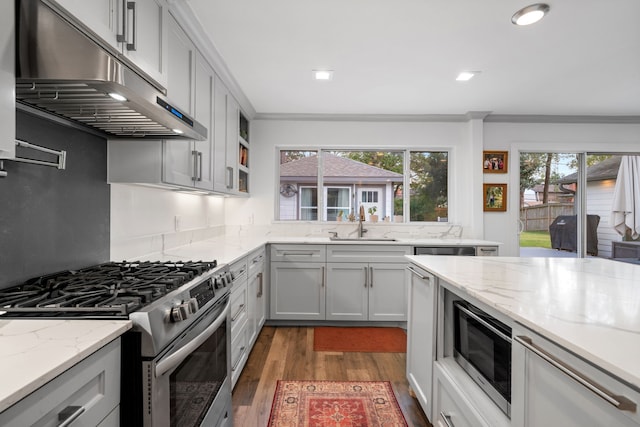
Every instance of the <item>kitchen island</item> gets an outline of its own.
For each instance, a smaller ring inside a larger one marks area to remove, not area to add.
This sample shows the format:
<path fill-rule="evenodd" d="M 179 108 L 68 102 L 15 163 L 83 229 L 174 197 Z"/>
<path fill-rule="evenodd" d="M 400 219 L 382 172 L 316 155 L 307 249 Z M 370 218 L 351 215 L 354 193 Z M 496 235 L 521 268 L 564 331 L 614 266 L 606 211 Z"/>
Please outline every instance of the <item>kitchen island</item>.
<path fill-rule="evenodd" d="M 535 391 L 527 388 L 535 375 L 527 370 L 539 360 L 529 355 L 516 339 L 516 335 L 529 335 L 544 342 L 561 361 L 581 366 L 582 372 L 589 371 L 584 377 L 612 392 L 623 390 L 620 394 L 636 403 L 640 389 L 640 366 L 637 362 L 640 351 L 640 266 L 594 258 L 445 257 L 407 256 L 413 265 L 435 276 L 434 302 L 434 320 L 437 324 L 437 355 L 434 351 L 434 366 L 455 367 L 451 354 L 447 354 L 443 329 L 447 328 L 445 299 L 464 299 L 512 326 L 514 335 L 512 403 L 513 411 L 510 421 L 505 417 L 506 425 L 538 425 L 530 420 L 533 413 L 537 416 L 541 406 L 533 411 L 531 397 L 536 396 Z M 570 405 L 561 400 L 569 395 L 591 398 L 590 393 L 577 386 L 557 399 L 569 411 Z M 638 410 L 616 408 L 615 412 L 638 423 Z M 564 374 L 559 370 L 551 370 L 550 377 L 562 378 Z M 613 425 L 601 423 L 603 414 L 594 415 L 595 425 Z M 554 389 L 547 384 L 545 394 L 553 397 Z M 600 400 L 597 396 L 594 403 L 587 401 L 591 406 L 599 404 Z M 439 415 L 433 407 L 433 416 Z"/>

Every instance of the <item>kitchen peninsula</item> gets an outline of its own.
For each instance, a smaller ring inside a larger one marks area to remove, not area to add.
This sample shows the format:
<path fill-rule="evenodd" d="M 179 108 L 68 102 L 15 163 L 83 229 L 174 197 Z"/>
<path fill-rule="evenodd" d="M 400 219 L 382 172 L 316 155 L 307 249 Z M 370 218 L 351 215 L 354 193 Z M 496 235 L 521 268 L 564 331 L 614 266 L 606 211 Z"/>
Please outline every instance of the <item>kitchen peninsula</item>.
<path fill-rule="evenodd" d="M 433 390 L 433 401 L 429 398 L 424 411 L 436 417 L 441 416 L 450 421 L 456 410 L 472 425 L 543 425 L 551 419 L 558 425 L 615 425 L 634 426 L 640 424 L 637 405 L 640 400 L 640 366 L 637 362 L 640 346 L 640 267 L 598 258 L 435 257 L 423 256 L 408 256 L 413 268 L 422 272 L 422 277 L 433 283 L 434 323 L 433 384 L 423 384 L 423 390 Z M 475 399 L 484 394 L 459 367 L 452 356 L 453 324 L 450 306 L 454 300 L 464 300 L 512 328 L 513 346 L 511 365 L 511 417 L 501 413 L 489 400 Z M 439 381 L 444 381 L 448 394 L 462 393 L 453 397 L 457 406 L 452 409 L 441 395 Z M 469 383 L 459 383 L 468 377 Z"/>

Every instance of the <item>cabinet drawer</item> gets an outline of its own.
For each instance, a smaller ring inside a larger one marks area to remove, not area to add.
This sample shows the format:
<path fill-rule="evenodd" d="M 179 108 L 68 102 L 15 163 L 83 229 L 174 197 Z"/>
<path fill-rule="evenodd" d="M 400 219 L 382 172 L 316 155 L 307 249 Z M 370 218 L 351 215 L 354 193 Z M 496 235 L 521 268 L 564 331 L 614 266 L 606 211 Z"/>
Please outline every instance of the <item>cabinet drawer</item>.
<path fill-rule="evenodd" d="M 248 273 L 247 258 L 241 259 L 243 260 L 237 261 L 230 265 L 229 270 L 233 278 L 233 282 L 232 291 L 237 287 L 246 284 Z"/>
<path fill-rule="evenodd" d="M 636 426 L 640 424 L 640 417 L 637 406 L 640 401 L 640 393 L 606 373 L 524 327 L 519 326 L 513 330 L 514 339 L 513 354 L 513 377 L 512 420 L 514 426 L 544 426 L 553 420 L 554 424 L 569 427 L 589 425 L 616 426 Z"/>
<path fill-rule="evenodd" d="M 247 258 L 249 275 L 250 277 L 254 274 L 258 272 L 263 271 L 266 256 L 264 250 L 260 250 L 250 254 Z"/>
<path fill-rule="evenodd" d="M 291 245 L 275 244 L 271 246 L 270 252 L 271 256 L 271 261 L 284 261 L 307 262 L 325 262 L 326 258 L 326 245 Z"/>
<path fill-rule="evenodd" d="M 511 421 L 460 366 L 450 356 L 433 363 L 433 425 L 440 427 L 448 427 L 446 422 L 456 427 L 464 426 L 475 427 L 511 427 Z"/>
<path fill-rule="evenodd" d="M 248 348 L 246 328 L 242 328 L 239 334 L 232 340 L 231 347 L 231 369 L 232 385 L 235 385 L 240 375 L 248 356 Z"/>
<path fill-rule="evenodd" d="M 102 422 L 119 404 L 120 398 L 120 360 L 121 350 L 120 339 L 116 339 L 40 388 L 8 409 L 0 415 L 0 425 L 7 427 L 19 427 L 36 425 L 41 426 L 58 426 L 65 418 L 65 414 L 80 414 L 73 423 L 74 426 L 95 426 Z"/>
<path fill-rule="evenodd" d="M 412 249 L 408 246 L 382 245 L 327 245 L 327 261 L 332 262 L 391 262 L 406 263 L 405 255 L 412 254 Z"/>
<path fill-rule="evenodd" d="M 233 341 L 234 338 L 244 326 L 248 318 L 248 300 L 247 285 L 245 281 L 244 286 L 236 287 L 233 291 L 231 297 L 230 309 L 231 323 L 231 338 Z"/>

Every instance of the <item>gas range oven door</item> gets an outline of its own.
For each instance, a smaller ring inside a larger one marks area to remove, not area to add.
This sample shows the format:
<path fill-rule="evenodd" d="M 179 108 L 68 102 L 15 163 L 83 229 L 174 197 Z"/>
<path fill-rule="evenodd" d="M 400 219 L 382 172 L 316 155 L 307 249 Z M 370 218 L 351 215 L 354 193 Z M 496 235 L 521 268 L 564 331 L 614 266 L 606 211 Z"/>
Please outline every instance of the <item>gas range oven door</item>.
<path fill-rule="evenodd" d="M 144 427 L 181 427 L 228 426 L 232 425 L 231 390 L 229 371 L 230 343 L 229 296 L 219 301 L 205 313 L 159 355 L 152 360 L 142 360 L 143 387 Z"/>

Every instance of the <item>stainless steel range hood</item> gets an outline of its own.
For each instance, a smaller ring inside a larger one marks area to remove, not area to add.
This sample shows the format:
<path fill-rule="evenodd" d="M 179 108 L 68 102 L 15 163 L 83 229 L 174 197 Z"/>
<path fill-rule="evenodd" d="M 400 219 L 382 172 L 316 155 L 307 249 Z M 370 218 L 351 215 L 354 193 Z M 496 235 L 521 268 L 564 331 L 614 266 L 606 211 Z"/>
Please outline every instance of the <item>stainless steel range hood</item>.
<path fill-rule="evenodd" d="M 165 95 L 140 74 L 125 64 L 123 60 L 98 44 L 86 34 L 46 3 L 40 0 L 23 0 L 17 3 L 16 97 L 17 101 L 100 130 L 112 136 L 123 137 L 184 138 L 202 140 L 207 138 L 207 129 L 167 101 Z M 109 96 L 114 93 L 125 97 L 126 101 L 118 101 Z"/>

